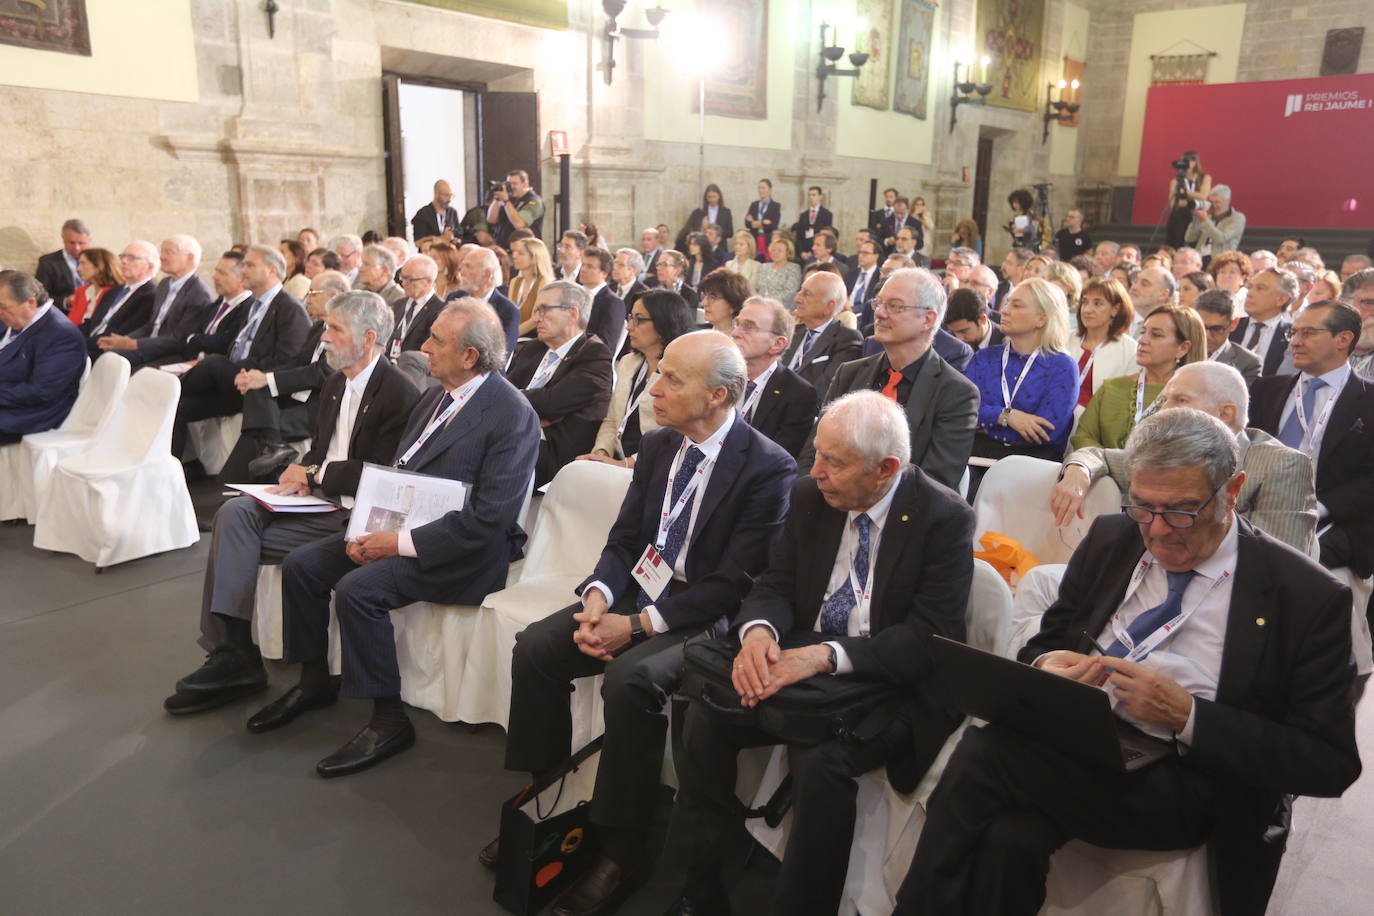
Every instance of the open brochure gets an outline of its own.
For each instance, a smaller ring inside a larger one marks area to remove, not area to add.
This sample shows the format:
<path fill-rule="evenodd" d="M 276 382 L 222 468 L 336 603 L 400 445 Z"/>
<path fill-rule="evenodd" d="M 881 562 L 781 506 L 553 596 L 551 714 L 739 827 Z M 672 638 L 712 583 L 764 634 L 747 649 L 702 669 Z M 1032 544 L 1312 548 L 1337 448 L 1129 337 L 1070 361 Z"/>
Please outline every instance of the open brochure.
<path fill-rule="evenodd" d="M 346 538 L 351 541 L 374 532 L 410 530 L 433 521 L 452 511 L 462 510 L 470 485 L 450 479 L 400 470 L 369 463 L 365 465 L 361 474 Z"/>
<path fill-rule="evenodd" d="M 261 484 L 228 484 L 229 489 L 239 491 L 253 498 L 260 504 L 272 512 L 291 513 L 324 513 L 338 510 L 339 506 L 334 502 L 311 495 L 303 496 L 287 495 L 270 492 L 273 485 Z"/>

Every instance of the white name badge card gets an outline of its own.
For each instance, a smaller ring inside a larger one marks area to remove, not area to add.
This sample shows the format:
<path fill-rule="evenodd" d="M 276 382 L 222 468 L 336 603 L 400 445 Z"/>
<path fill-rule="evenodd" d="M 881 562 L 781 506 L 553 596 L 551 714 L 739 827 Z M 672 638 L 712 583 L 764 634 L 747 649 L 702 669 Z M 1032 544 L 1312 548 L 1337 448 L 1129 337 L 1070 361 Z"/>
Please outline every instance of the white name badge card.
<path fill-rule="evenodd" d="M 653 544 L 649 544 L 632 571 L 633 578 L 641 586 L 652 601 L 657 601 L 665 591 L 673 575 L 673 570 Z"/>

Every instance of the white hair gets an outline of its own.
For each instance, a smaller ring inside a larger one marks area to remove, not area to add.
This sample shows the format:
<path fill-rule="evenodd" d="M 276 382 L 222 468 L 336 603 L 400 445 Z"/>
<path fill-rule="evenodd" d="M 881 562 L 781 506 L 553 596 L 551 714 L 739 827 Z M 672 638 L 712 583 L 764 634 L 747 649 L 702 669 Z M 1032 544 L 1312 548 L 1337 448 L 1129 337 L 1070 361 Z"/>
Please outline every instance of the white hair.
<path fill-rule="evenodd" d="M 1232 192 L 1229 186 L 1224 184 L 1218 184 L 1211 187 L 1211 192 L 1224 201 L 1229 202 L 1232 196 Z"/>
<path fill-rule="evenodd" d="M 1203 360 L 1179 367 L 1174 374 L 1174 378 L 1185 378 L 1191 375 L 1198 376 L 1203 388 L 1208 413 L 1219 416 L 1222 407 L 1228 404 L 1235 406 L 1236 415 L 1231 428 L 1237 434 L 1248 425 L 1248 414 L 1249 394 L 1244 378 L 1234 367 L 1212 360 Z"/>
<path fill-rule="evenodd" d="M 188 234 L 176 234 L 168 237 L 165 241 L 172 243 L 178 251 L 191 256 L 194 265 L 199 265 L 203 254 L 203 249 L 198 240 Z"/>
<path fill-rule="evenodd" d="M 1197 467 L 1203 471 L 1211 489 L 1218 489 L 1233 476 L 1239 463 L 1239 446 L 1236 435 L 1219 419 L 1200 410 L 1184 407 L 1160 411 L 1140 422 L 1131 433 L 1124 448 L 1128 475 L 1133 478 L 1139 469 L 1167 470 Z"/>
<path fill-rule="evenodd" d="M 873 470 L 884 458 L 895 457 L 903 467 L 911 460 L 910 434 L 908 420 L 902 409 L 893 401 L 876 391 L 861 390 L 848 393 L 831 402 L 827 407 L 822 419 L 838 425 L 849 449 L 862 458 L 867 470 Z"/>

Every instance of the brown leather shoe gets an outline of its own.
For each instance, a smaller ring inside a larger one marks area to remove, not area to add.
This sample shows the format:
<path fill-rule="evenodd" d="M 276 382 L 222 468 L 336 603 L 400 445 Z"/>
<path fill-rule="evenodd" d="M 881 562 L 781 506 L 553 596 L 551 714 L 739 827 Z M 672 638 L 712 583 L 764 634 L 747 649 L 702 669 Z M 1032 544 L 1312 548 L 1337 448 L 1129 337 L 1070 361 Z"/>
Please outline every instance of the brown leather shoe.
<path fill-rule="evenodd" d="M 613 912 L 639 884 L 638 876 L 625 873 L 618 864 L 603 854 L 584 875 L 558 898 L 552 909 L 552 916 L 602 916 Z"/>
<path fill-rule="evenodd" d="M 499 835 L 480 850 L 478 856 L 478 860 L 481 865 L 489 870 L 495 870 L 499 858 L 500 840 Z"/>

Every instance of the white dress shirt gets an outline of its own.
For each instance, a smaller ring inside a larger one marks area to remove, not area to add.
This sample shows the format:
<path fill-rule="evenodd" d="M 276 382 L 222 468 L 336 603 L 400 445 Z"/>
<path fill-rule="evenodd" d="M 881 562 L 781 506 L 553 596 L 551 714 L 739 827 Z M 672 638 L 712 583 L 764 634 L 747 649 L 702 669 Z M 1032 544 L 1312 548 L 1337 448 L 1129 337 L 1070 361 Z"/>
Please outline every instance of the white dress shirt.
<path fill-rule="evenodd" d="M 316 480 L 322 480 L 329 463 L 348 460 L 349 447 L 361 402 L 368 383 L 380 357 L 379 352 L 367 366 L 352 379 L 347 380 L 340 401 L 339 412 L 325 456 L 316 475 Z M 341 505 L 346 509 L 352 509 L 354 502 L 353 497 L 341 496 Z"/>
<path fill-rule="evenodd" d="M 533 390 L 537 388 L 541 388 L 548 383 L 558 366 L 567 355 L 570 350 L 584 334 L 580 332 L 556 349 L 547 351 L 541 361 L 540 365 L 536 370 L 529 383 L 525 386 L 525 390 Z"/>
<path fill-rule="evenodd" d="M 826 329 L 835 319 L 831 318 L 814 329 L 807 328 L 803 324 L 804 333 L 789 363 L 789 368 L 795 370 L 799 368 L 804 359 L 803 350 L 805 346 L 806 334 L 814 333 L 812 340 L 812 349 Z"/>
<path fill-rule="evenodd" d="M 1279 325 L 1280 315 L 1276 315 L 1268 319 L 1258 322 L 1251 318 L 1243 334 L 1243 338 L 1240 342 L 1242 347 L 1246 347 L 1259 356 L 1262 361 L 1264 360 L 1275 332 Z M 1254 346 L 1249 346 L 1250 338 L 1257 323 L 1261 330 L 1259 337 Z"/>
<path fill-rule="evenodd" d="M 740 406 L 740 412 L 752 426 L 754 412 L 755 412 L 762 393 L 779 364 L 775 358 L 756 378 L 750 379 L 746 386 L 747 391 L 749 383 L 754 385 L 752 394 L 743 401 Z"/>
<path fill-rule="evenodd" d="M 25 331 L 36 324 L 52 307 L 51 300 L 40 306 L 35 312 L 34 316 L 24 327 L 17 330 L 11 329 L 7 329 L 6 333 L 3 338 L 0 338 L 0 351 L 17 339 Z"/>
<path fill-rule="evenodd" d="M 1314 411 L 1307 417 L 1308 429 L 1304 434 L 1300 450 L 1311 457 L 1315 466 L 1320 453 L 1321 443 L 1329 422 L 1314 427 L 1317 419 L 1321 417 L 1327 405 L 1339 396 L 1350 376 L 1351 368 L 1347 361 L 1326 373 L 1315 377 L 1306 372 L 1302 372 L 1287 399 L 1277 428 L 1282 431 L 1294 413 L 1296 402 L 1313 378 L 1321 378 L 1326 384 L 1314 393 Z"/>

